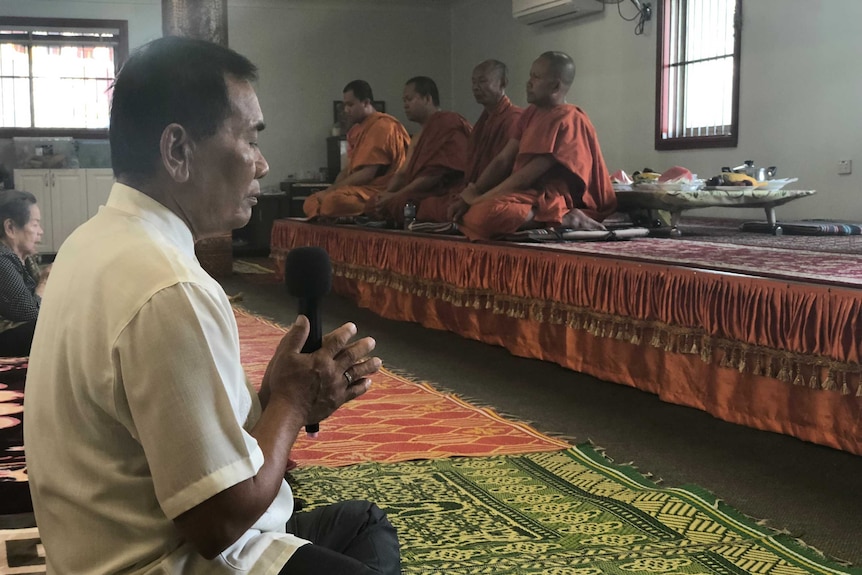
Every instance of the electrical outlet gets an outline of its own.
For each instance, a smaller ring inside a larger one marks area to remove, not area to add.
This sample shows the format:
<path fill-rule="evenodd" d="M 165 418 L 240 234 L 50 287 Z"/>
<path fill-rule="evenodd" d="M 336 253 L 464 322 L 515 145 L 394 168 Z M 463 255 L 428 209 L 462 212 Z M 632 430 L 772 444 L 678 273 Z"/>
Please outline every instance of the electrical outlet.
<path fill-rule="evenodd" d="M 852 174 L 852 160 L 839 160 L 838 165 L 838 174 L 843 175 Z"/>

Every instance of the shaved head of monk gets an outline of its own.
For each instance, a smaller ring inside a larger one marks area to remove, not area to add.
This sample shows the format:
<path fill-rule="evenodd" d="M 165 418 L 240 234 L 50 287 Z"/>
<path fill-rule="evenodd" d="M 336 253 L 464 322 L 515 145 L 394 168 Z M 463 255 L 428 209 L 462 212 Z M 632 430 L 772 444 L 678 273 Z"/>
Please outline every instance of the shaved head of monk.
<path fill-rule="evenodd" d="M 403 93 L 402 102 L 404 106 L 405 114 L 410 121 L 416 122 L 422 125 L 435 113 L 439 110 L 440 101 L 439 98 L 439 92 L 435 82 L 431 78 L 423 76 L 418 76 L 410 79 L 405 85 Z"/>
<path fill-rule="evenodd" d="M 575 77 L 575 64 L 571 57 L 566 53 L 557 51 L 549 51 L 540 55 L 539 59 L 548 60 L 550 72 L 564 84 L 567 88 L 571 87 Z"/>
<path fill-rule="evenodd" d="M 497 60 L 490 59 L 482 62 L 474 68 L 471 80 L 472 82 L 472 91 L 475 101 L 489 109 L 494 107 L 505 94 L 505 90 L 508 81 L 507 76 L 507 68 L 505 64 Z"/>
<path fill-rule="evenodd" d="M 527 101 L 539 107 L 549 107 L 565 103 L 565 97 L 574 80 L 575 74 L 575 66 L 571 57 L 562 52 L 550 51 L 542 54 L 534 61 L 530 71 L 530 77 L 527 83 Z"/>

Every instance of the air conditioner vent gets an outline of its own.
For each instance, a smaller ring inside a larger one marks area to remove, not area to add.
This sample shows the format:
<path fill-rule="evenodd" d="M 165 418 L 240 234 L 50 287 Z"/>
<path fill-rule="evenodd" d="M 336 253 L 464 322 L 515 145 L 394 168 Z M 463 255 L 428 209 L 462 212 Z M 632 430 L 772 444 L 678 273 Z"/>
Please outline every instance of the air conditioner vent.
<path fill-rule="evenodd" d="M 603 5 L 601 0 L 512 0 L 513 17 L 524 24 L 532 25 L 536 24 L 545 25 L 568 19 L 576 18 L 603 11 Z"/>

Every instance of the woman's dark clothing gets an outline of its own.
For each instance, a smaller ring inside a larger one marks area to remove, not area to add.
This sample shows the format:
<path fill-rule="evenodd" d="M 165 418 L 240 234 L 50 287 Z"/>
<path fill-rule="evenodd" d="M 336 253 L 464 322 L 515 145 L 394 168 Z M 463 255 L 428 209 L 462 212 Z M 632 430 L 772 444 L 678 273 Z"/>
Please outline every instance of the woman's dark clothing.
<path fill-rule="evenodd" d="M 294 513 L 287 525 L 287 531 L 297 536 L 315 542 L 298 548 L 278 575 L 400 575 L 400 551 L 396 532 L 382 511 L 374 504 L 367 501 L 355 500 L 338 503 L 306 512 Z"/>
<path fill-rule="evenodd" d="M 28 356 L 36 320 L 41 306 L 41 297 L 35 294 L 38 278 L 33 276 L 18 256 L 4 243 L 0 241 L 0 356 Z"/>
<path fill-rule="evenodd" d="M 0 332 L 0 357 L 22 357 L 29 356 L 36 323 L 36 319 L 19 325 L 16 327 Z"/>

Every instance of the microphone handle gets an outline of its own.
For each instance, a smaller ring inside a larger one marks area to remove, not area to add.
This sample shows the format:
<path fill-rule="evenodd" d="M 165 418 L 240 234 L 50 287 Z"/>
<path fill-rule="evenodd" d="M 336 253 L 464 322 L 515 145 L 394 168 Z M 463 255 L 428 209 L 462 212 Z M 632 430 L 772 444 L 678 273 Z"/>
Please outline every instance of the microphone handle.
<path fill-rule="evenodd" d="M 318 298 L 310 297 L 305 298 L 299 298 L 299 304 L 298 313 L 307 317 L 309 321 L 310 327 L 309 335 L 301 351 L 303 353 L 312 353 L 320 349 L 322 342 L 322 328 Z"/>
<path fill-rule="evenodd" d="M 322 328 L 318 298 L 312 297 L 306 298 L 299 298 L 299 304 L 298 313 L 307 317 L 309 321 L 310 327 L 309 335 L 301 351 L 303 353 L 312 353 L 318 350 L 322 345 Z M 308 423 L 305 427 L 307 435 L 311 437 L 316 437 L 319 432 L 319 423 Z"/>

